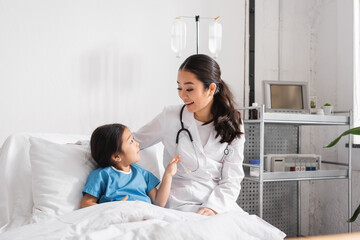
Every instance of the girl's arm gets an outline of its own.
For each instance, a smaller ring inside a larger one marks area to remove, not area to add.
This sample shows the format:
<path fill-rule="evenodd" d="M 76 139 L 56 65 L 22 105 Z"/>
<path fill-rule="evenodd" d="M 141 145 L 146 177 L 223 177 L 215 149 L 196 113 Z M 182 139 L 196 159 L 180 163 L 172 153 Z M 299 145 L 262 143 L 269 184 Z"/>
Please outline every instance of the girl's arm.
<path fill-rule="evenodd" d="M 97 200 L 97 198 L 91 195 L 86 193 L 83 197 L 81 201 L 81 205 L 80 208 L 82 208 L 90 206 L 98 204 L 97 203 L 98 198 Z"/>
<path fill-rule="evenodd" d="M 98 199 L 95 197 L 91 195 L 86 193 L 82 199 L 80 208 L 84 208 L 90 206 L 98 204 L 97 201 Z M 127 195 L 120 201 L 126 201 L 128 199 L 128 195 Z"/>
<path fill-rule="evenodd" d="M 172 181 L 172 178 L 175 174 L 177 170 L 177 165 L 176 165 L 180 160 L 179 161 L 180 156 L 175 156 L 170 162 L 166 168 L 163 177 L 161 184 L 158 191 L 155 187 L 148 194 L 153 203 L 161 207 L 164 207 L 168 199 L 170 192 L 171 185 Z"/>

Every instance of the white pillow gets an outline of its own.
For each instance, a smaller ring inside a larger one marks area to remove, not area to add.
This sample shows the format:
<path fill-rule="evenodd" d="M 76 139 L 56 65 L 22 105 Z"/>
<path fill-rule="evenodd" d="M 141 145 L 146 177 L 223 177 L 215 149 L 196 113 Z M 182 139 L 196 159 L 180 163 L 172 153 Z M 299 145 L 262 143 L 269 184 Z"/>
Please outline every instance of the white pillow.
<path fill-rule="evenodd" d="M 82 197 L 82 191 L 85 185 L 88 176 L 97 166 L 95 162 L 91 157 L 90 152 L 89 145 L 61 144 L 53 143 L 43 139 L 30 137 L 30 159 L 32 170 L 32 176 L 33 198 L 34 203 L 33 212 L 33 222 L 37 222 L 41 220 L 45 220 L 49 217 L 60 215 L 73 211 L 79 208 Z"/>
<path fill-rule="evenodd" d="M 147 148 L 140 151 L 140 160 L 137 164 L 149 171 L 153 173 L 160 181 L 162 177 L 164 172 L 164 167 L 162 163 L 163 161 L 163 152 L 164 146 L 160 143 L 157 144 Z"/>

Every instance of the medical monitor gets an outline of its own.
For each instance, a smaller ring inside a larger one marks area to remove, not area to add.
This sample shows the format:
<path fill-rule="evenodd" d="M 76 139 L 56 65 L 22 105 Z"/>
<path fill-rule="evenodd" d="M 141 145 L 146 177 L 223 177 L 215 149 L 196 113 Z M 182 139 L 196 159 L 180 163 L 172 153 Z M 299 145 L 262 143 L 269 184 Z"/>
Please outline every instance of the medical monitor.
<path fill-rule="evenodd" d="M 279 81 L 264 81 L 265 105 L 267 112 L 278 112 L 301 113 L 310 113 L 310 105 L 308 83 L 306 82 L 301 82 Z"/>

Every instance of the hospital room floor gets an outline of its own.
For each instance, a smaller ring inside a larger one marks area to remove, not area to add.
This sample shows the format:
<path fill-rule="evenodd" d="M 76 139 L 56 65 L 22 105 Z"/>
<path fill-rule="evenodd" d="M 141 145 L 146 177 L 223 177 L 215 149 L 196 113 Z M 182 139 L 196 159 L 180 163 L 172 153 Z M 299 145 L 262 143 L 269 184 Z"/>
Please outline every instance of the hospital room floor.
<path fill-rule="evenodd" d="M 344 234 L 326 235 L 320 236 L 306 237 L 290 238 L 286 238 L 286 240 L 359 240 L 360 238 L 360 232 L 356 233 Z"/>

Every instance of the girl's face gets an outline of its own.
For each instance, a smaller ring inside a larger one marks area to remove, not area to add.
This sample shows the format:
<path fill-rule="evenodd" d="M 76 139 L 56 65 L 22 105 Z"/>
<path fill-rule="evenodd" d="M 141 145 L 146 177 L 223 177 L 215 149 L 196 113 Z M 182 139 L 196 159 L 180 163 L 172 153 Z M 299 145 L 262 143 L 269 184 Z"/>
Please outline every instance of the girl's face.
<path fill-rule="evenodd" d="M 205 90 L 202 82 L 196 78 L 195 74 L 187 71 L 180 70 L 178 73 L 178 92 L 179 96 L 182 100 L 186 106 L 189 112 L 195 113 L 200 112 L 205 109 L 210 109 L 212 102 L 214 93 L 216 86 L 215 84 L 211 84 L 209 88 Z M 215 85 L 215 89 L 214 88 Z"/>
<path fill-rule="evenodd" d="M 138 142 L 135 141 L 130 130 L 127 128 L 125 128 L 122 137 L 122 153 L 120 154 L 121 158 L 121 164 L 124 165 L 129 165 L 138 162 L 140 159 L 140 151 Z"/>

